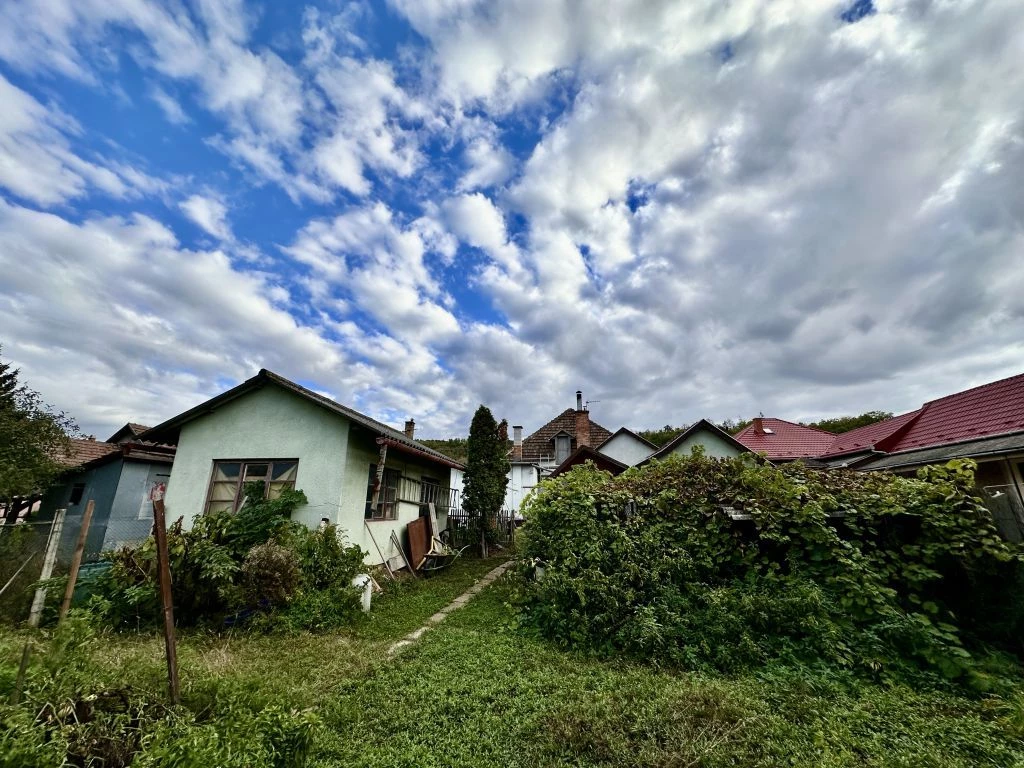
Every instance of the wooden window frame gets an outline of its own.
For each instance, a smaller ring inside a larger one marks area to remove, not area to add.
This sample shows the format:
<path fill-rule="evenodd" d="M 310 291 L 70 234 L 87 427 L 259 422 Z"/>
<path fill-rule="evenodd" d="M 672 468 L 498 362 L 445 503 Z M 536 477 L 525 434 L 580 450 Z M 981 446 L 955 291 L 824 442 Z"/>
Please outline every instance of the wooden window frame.
<path fill-rule="evenodd" d="M 364 518 L 365 522 L 390 521 L 398 520 L 399 490 L 401 485 L 402 475 L 400 470 L 385 466 L 378 500 L 377 509 L 371 509 L 374 485 L 376 481 L 377 463 L 369 464 L 367 491 L 364 512 Z M 389 485 L 389 480 L 393 480 L 393 485 Z"/>
<path fill-rule="evenodd" d="M 217 466 L 223 464 L 240 464 L 238 478 L 235 482 L 235 493 L 230 512 L 236 512 L 242 500 L 241 494 L 245 483 L 260 481 L 264 483 L 264 499 L 268 498 L 275 464 L 295 464 L 294 471 L 297 479 L 299 459 L 293 458 L 247 459 L 216 459 L 212 461 L 210 477 L 203 515 L 210 514 L 210 505 L 214 503 L 213 494 L 216 484 L 230 481 L 216 481 Z M 267 464 L 267 473 L 261 478 L 246 480 L 246 469 L 248 465 Z M 294 489 L 296 485 L 296 479 L 280 483 L 287 486 L 290 481 L 290 488 Z M 224 503 L 228 500 L 216 500 L 216 503 Z"/>

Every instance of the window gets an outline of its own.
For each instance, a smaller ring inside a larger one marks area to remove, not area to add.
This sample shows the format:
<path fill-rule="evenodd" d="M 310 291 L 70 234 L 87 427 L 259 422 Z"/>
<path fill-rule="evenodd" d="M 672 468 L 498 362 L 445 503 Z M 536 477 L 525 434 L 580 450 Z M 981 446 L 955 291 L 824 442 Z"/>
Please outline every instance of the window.
<path fill-rule="evenodd" d="M 258 482 L 263 483 L 263 494 L 265 498 L 278 498 L 284 489 L 294 489 L 298 463 L 297 460 L 231 460 L 215 462 L 206 508 L 206 512 L 236 511 L 244 496 L 244 488 L 247 483 Z"/>
<path fill-rule="evenodd" d="M 85 483 L 75 483 L 72 487 L 68 503 L 70 505 L 76 505 L 81 503 L 84 493 L 85 487 Z"/>
<path fill-rule="evenodd" d="M 555 459 L 556 463 L 560 464 L 568 458 L 570 451 L 570 437 L 566 434 L 560 434 L 555 436 L 555 448 L 556 446 Z"/>
<path fill-rule="evenodd" d="M 378 495 L 378 502 L 376 508 L 372 508 L 374 490 L 377 480 L 377 464 L 371 464 L 369 470 L 364 518 L 368 520 L 393 520 L 397 518 L 398 490 L 401 476 L 398 470 L 384 468 L 382 482 Z"/>

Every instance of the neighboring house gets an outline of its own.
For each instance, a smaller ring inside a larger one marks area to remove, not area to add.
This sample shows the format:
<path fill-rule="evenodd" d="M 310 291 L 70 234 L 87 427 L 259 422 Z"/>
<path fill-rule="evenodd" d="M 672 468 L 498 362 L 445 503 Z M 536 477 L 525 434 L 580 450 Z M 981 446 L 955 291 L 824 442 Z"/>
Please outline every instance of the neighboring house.
<path fill-rule="evenodd" d="M 701 447 L 706 456 L 716 458 L 732 458 L 748 452 L 749 449 L 726 432 L 704 418 L 692 425 L 638 464 L 642 465 L 654 460 L 664 459 L 673 454 L 690 455 L 694 447 Z"/>
<path fill-rule="evenodd" d="M 829 466 L 846 466 L 868 471 L 886 470 L 911 475 L 920 467 L 960 458 L 971 458 L 978 462 L 976 481 L 980 493 L 1004 536 L 1013 541 L 1024 541 L 1024 373 L 931 401 L 914 411 L 839 435 L 819 459 Z"/>
<path fill-rule="evenodd" d="M 506 492 L 505 508 L 517 511 L 526 497 L 543 477 L 547 477 L 575 451 L 582 446 L 595 447 L 608 440 L 612 435 L 611 431 L 591 420 L 589 410 L 584 403 L 581 391 L 576 391 L 576 409 L 568 408 L 523 440 L 521 426 L 513 426 L 513 447 L 510 459 L 509 481 Z"/>
<path fill-rule="evenodd" d="M 413 422 L 406 422 L 406 432 L 396 430 L 361 413 L 264 369 L 255 377 L 145 432 L 145 439 L 175 442 L 178 447 L 165 501 L 169 522 L 183 516 L 187 527 L 196 516 L 215 510 L 236 510 L 243 499 L 244 483 L 262 480 L 266 496 L 273 497 L 289 487 L 303 490 L 309 502 L 295 510 L 292 518 L 314 528 L 324 519 L 338 526 L 348 539 L 367 551 L 367 563 L 400 562 L 399 553 L 389 540 L 393 531 L 401 538 L 406 525 L 432 502 L 441 514 L 443 529 L 450 502 L 451 469 L 464 470 L 463 465 L 415 441 Z"/>
<path fill-rule="evenodd" d="M 734 435 L 735 439 L 753 452 L 763 455 L 775 464 L 799 460 L 807 460 L 818 456 L 827 451 L 837 436 L 830 432 L 784 420 L 775 418 L 758 417 L 753 419 L 752 423 Z"/>
<path fill-rule="evenodd" d="M 153 517 L 150 496 L 153 488 L 168 481 L 175 448 L 169 445 L 156 445 L 135 440 L 136 432 L 125 426 L 104 443 L 91 438 L 72 440 L 72 454 L 63 459 L 70 469 L 43 497 L 39 520 L 51 519 L 57 508 L 67 509 L 60 548 L 62 560 L 70 557 L 79 532 L 87 503 L 92 499 L 94 508 L 86 540 L 85 553 L 86 560 L 93 559 L 101 552 L 116 549 L 127 544 L 138 544 L 151 534 Z"/>
<path fill-rule="evenodd" d="M 608 438 L 597 446 L 597 451 L 627 466 L 633 466 L 638 464 L 654 452 L 658 451 L 658 446 L 625 427 L 622 427 Z"/>

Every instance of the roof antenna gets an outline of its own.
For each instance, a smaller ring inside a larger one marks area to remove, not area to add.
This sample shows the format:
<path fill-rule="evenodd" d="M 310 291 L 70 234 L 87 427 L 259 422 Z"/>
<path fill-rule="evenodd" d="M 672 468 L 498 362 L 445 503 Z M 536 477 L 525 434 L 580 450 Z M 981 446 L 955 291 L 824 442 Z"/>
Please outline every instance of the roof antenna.
<path fill-rule="evenodd" d="M 595 403 L 599 403 L 602 401 L 596 400 L 586 400 L 585 405 L 586 409 L 589 410 L 589 408 L 590 404 Z"/>

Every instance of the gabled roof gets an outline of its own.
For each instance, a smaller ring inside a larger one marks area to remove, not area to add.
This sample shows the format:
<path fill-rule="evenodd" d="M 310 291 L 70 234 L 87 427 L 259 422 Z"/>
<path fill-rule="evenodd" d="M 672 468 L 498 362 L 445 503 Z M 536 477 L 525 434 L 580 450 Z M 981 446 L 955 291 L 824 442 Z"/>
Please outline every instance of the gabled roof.
<path fill-rule="evenodd" d="M 523 462 L 536 462 L 547 456 L 553 456 L 553 448 L 552 441 L 555 435 L 564 431 L 572 437 L 573 443 L 576 443 L 576 409 L 569 408 L 564 411 L 523 440 Z M 612 433 L 604 427 L 591 420 L 590 425 L 590 445 L 596 445 L 602 443 L 608 439 Z"/>
<path fill-rule="evenodd" d="M 728 443 L 733 445 L 742 453 L 750 450 L 735 438 L 706 419 L 701 419 L 690 426 L 681 433 L 642 461 L 638 465 L 644 465 L 652 460 L 662 458 L 672 453 L 675 448 L 693 434 L 699 431 L 709 431 Z"/>
<path fill-rule="evenodd" d="M 375 420 L 366 415 L 306 388 L 266 369 L 261 369 L 258 374 L 227 391 L 146 431 L 141 437 L 148 441 L 176 442 L 180 429 L 183 425 L 212 411 L 228 402 L 264 386 L 271 385 L 283 388 L 324 409 L 343 416 L 377 434 L 379 441 L 397 449 L 420 456 L 457 469 L 464 469 L 464 465 L 445 455 L 407 437 L 404 433 Z"/>
<path fill-rule="evenodd" d="M 760 417 L 735 435 L 735 439 L 753 452 L 763 453 L 771 460 L 790 460 L 815 457 L 825 452 L 836 438 L 833 433 L 781 419 Z M 757 421 L 761 423 L 762 430 L 758 432 Z"/>
<path fill-rule="evenodd" d="M 861 427 L 836 435 L 831 444 L 820 455 L 825 456 L 836 456 L 849 453 L 866 452 L 874 450 L 884 450 L 883 446 L 898 439 L 903 430 L 909 427 L 917 417 L 921 415 L 923 408 L 879 422 Z"/>
<path fill-rule="evenodd" d="M 581 446 L 569 455 L 549 476 L 555 477 L 568 471 L 573 467 L 590 461 L 594 463 L 598 469 L 617 475 L 628 469 L 628 465 L 601 453 L 596 449 L 590 446 Z"/>
<path fill-rule="evenodd" d="M 60 455 L 58 461 L 69 468 L 78 467 L 99 458 L 119 451 L 118 445 L 110 442 L 98 441 L 93 438 L 72 438 L 70 442 L 69 451 Z"/>
<path fill-rule="evenodd" d="M 652 452 L 657 450 L 658 446 L 629 429 L 625 427 L 621 427 L 615 432 L 596 446 L 598 450 L 618 436 L 623 435 L 628 436 L 648 447 Z"/>
<path fill-rule="evenodd" d="M 117 430 L 106 442 L 111 443 L 118 443 L 125 439 L 131 439 L 136 438 L 141 434 L 151 428 L 144 425 L 129 422 Z"/>

